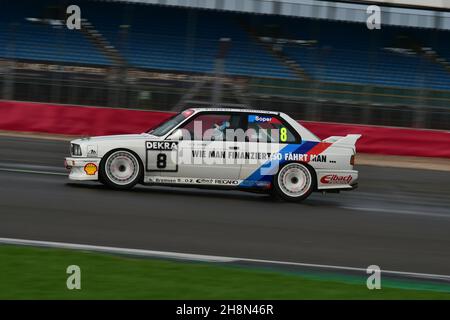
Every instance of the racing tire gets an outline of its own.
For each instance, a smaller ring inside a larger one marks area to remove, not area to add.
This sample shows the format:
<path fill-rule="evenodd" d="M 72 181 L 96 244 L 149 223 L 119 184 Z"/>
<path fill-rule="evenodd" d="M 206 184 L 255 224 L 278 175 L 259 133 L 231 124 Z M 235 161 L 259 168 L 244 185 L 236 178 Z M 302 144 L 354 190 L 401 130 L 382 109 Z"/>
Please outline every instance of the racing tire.
<path fill-rule="evenodd" d="M 134 152 L 128 150 L 118 149 L 112 151 L 105 155 L 100 163 L 99 177 L 99 181 L 109 187 L 114 189 L 125 190 L 130 189 L 138 183 L 142 181 L 143 173 L 143 166 L 140 159 Z"/>
<path fill-rule="evenodd" d="M 315 187 L 315 175 L 311 169 L 308 166 L 301 163 L 291 162 L 293 163 L 288 163 L 283 166 L 274 177 L 272 193 L 272 198 L 293 202 L 299 202 L 307 198 L 313 191 Z"/>

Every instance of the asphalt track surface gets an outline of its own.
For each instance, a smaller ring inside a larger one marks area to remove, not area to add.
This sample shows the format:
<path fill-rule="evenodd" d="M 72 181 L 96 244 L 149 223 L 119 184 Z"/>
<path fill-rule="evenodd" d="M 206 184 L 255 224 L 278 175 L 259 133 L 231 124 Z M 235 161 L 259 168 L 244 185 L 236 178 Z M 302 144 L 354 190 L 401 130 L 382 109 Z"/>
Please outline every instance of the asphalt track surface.
<path fill-rule="evenodd" d="M 200 254 L 365 268 L 370 265 L 377 265 L 386 270 L 450 275 L 450 172 L 360 166 L 360 188 L 354 191 L 323 195 L 318 192 L 302 203 L 273 202 L 268 196 L 235 191 L 212 191 L 197 189 L 139 186 L 130 191 L 112 191 L 95 182 L 70 182 L 65 175 L 50 173 L 64 173 L 63 160 L 68 151 L 68 142 L 22 138 L 0 137 L 0 237 L 62 242 Z M 35 171 L 48 173 L 31 173 Z"/>

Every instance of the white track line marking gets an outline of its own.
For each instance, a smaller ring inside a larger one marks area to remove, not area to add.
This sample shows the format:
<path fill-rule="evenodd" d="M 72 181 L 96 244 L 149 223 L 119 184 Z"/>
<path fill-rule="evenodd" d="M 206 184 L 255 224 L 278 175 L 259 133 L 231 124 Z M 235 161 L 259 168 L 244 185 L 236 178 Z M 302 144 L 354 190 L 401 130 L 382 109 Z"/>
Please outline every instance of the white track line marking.
<path fill-rule="evenodd" d="M 69 174 L 65 173 L 62 173 L 46 171 L 42 171 L 32 170 L 22 169 L 4 168 L 0 168 L 0 171 L 8 172 L 25 173 L 39 174 L 54 175 L 66 176 Z"/>
<path fill-rule="evenodd" d="M 450 218 L 450 214 L 432 213 L 426 213 L 417 211 L 409 210 L 386 209 L 378 208 L 355 207 L 348 206 L 340 206 L 340 208 L 351 210 L 361 211 L 372 212 L 400 214 L 409 215 L 433 217 L 446 218 Z"/>
<path fill-rule="evenodd" d="M 248 262 L 260 264 L 266 264 L 305 267 L 323 269 L 347 271 L 356 271 L 366 273 L 366 269 L 364 268 L 341 266 L 292 262 L 286 262 L 282 261 L 258 259 L 242 258 L 195 254 L 148 250 L 101 246 L 56 242 L 31 240 L 8 238 L 0 238 L 0 244 L 23 245 L 32 246 L 82 250 L 131 255 L 165 258 L 183 260 L 207 262 L 218 262 L 222 263 L 237 262 Z M 423 279 L 450 281 L 450 275 L 445 275 L 421 273 L 397 271 L 386 270 L 382 270 L 383 274 Z"/>
<path fill-rule="evenodd" d="M 6 244 L 23 245 L 30 246 L 47 247 L 65 249 L 70 249 L 94 251 L 111 253 L 142 256 L 155 257 L 160 257 L 177 259 L 194 261 L 213 262 L 233 262 L 232 258 L 220 257 L 195 254 L 187 254 L 183 253 L 159 251 L 136 249 L 102 246 L 55 242 L 7 238 L 0 238 L 0 244 Z"/>

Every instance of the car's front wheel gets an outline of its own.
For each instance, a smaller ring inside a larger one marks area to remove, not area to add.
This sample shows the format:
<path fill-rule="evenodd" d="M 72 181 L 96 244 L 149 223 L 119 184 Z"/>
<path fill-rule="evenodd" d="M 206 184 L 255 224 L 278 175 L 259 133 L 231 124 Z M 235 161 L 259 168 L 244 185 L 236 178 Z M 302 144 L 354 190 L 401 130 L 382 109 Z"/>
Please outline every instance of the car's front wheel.
<path fill-rule="evenodd" d="M 313 191 L 315 184 L 311 170 L 305 165 L 301 163 L 288 163 L 282 167 L 274 178 L 273 191 L 274 195 L 282 199 L 289 201 L 301 201 L 307 198 Z"/>
<path fill-rule="evenodd" d="M 104 156 L 100 164 L 99 180 L 106 185 L 112 188 L 119 189 L 130 189 L 142 179 L 143 171 L 143 167 L 137 155 L 130 151 L 126 150 L 114 150 Z"/>

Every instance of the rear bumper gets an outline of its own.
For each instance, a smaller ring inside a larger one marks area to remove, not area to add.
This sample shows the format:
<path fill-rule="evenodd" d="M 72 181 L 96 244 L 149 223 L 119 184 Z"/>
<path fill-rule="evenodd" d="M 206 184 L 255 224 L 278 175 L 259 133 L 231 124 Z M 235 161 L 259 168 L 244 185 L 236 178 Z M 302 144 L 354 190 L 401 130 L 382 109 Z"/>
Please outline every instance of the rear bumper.
<path fill-rule="evenodd" d="M 357 188 L 358 188 L 358 183 L 357 182 L 351 185 L 351 189 L 349 190 L 353 190 Z"/>
<path fill-rule="evenodd" d="M 69 179 L 74 180 L 98 180 L 98 174 L 99 166 L 101 159 L 99 158 L 79 158 L 69 157 L 64 160 L 64 165 L 66 169 L 70 170 Z"/>
<path fill-rule="evenodd" d="M 358 171 L 354 170 L 330 170 L 328 169 L 324 170 L 318 169 L 320 170 L 316 170 L 317 176 L 317 189 L 326 191 L 327 190 L 352 190 L 357 188 L 358 184 Z"/>

